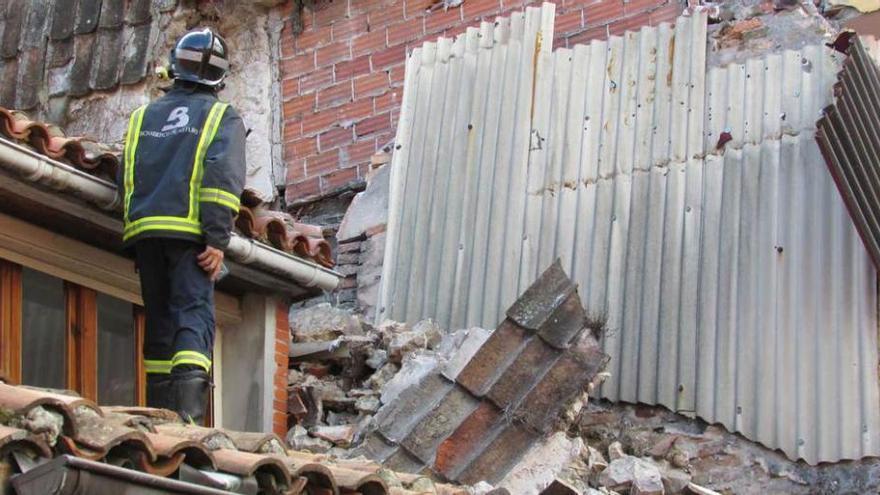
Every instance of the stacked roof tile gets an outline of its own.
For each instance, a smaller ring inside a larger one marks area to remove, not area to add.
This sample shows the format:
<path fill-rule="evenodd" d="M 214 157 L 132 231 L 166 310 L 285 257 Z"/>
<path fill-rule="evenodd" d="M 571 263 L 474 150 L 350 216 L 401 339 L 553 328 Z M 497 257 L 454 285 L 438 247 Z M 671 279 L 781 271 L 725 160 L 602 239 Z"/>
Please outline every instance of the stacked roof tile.
<path fill-rule="evenodd" d="M 441 478 L 472 484 L 483 480 L 498 484 L 538 439 L 554 431 L 567 405 L 582 395 L 607 362 L 608 357 L 601 351 L 596 333 L 602 322 L 588 322 L 574 283 L 567 277 L 558 260 L 507 310 L 507 317 L 467 363 L 450 362 L 443 370 L 426 376 L 419 385 L 408 389 L 395 401 L 383 407 L 375 417 L 377 428 L 367 439 L 363 449 L 365 454 L 392 469 L 410 472 L 423 472 L 426 468 Z"/>
<path fill-rule="evenodd" d="M 176 8 L 176 0 L 140 0 L 103 2 L 99 0 L 10 0 L 0 5 L 0 105 L 32 110 L 39 105 L 42 88 L 48 87 L 48 96 L 85 96 L 95 90 L 109 90 L 121 84 L 133 84 L 142 81 L 147 74 L 148 56 L 153 20 L 159 12 Z"/>
<path fill-rule="evenodd" d="M 337 460 L 325 455 L 287 451 L 282 440 L 272 434 L 236 432 L 184 424 L 170 411 L 133 407 L 99 407 L 90 401 L 65 393 L 0 383 L 0 458 L 16 466 L 16 472 L 26 472 L 48 462 L 51 458 L 67 455 L 90 461 L 97 461 L 161 477 L 169 477 L 224 490 L 215 473 L 234 476 L 242 485 L 258 486 L 260 494 L 334 493 L 402 494 L 417 493 L 404 488 L 418 481 L 419 476 L 385 474 L 379 465 L 371 462 Z M 437 493 L 453 494 L 467 492 L 451 486 L 436 486 Z"/>
<path fill-rule="evenodd" d="M 121 149 L 93 141 L 87 138 L 66 136 L 58 126 L 31 120 L 25 113 L 0 106 L 0 138 L 27 145 L 42 155 L 65 162 L 102 179 L 113 181 L 120 163 Z M 246 190 L 242 196 L 242 206 L 235 225 L 241 234 L 268 244 L 278 249 L 316 262 L 326 267 L 332 267 L 334 263 L 330 244 L 325 239 L 321 227 L 296 222 L 289 214 L 269 209 L 254 192 Z"/>

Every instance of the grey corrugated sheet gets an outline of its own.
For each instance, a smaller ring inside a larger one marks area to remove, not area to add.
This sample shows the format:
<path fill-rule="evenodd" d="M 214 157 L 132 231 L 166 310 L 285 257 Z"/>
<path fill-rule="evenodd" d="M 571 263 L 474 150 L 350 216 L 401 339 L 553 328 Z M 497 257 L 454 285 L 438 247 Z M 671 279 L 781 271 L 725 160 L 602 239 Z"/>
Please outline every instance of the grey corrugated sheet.
<path fill-rule="evenodd" d="M 428 45 L 410 58 L 392 176 L 391 212 L 379 317 L 410 321 L 430 317 L 451 328 L 496 326 L 508 304 L 557 256 L 578 284 L 586 310 L 609 319 L 604 348 L 611 358 L 612 377 L 600 391 L 608 399 L 661 405 L 720 424 L 771 447 L 812 463 L 880 454 L 880 416 L 878 412 L 876 276 L 822 161 L 812 135 L 822 107 L 829 102 L 838 64 L 830 50 L 816 45 L 706 72 L 705 15 L 681 18 L 676 23 L 553 52 L 531 40 L 552 38 L 538 11 L 510 21 L 509 36 L 485 26 L 478 46 L 457 57 L 436 57 L 441 49 Z M 718 149 L 721 134 L 732 138 Z"/>

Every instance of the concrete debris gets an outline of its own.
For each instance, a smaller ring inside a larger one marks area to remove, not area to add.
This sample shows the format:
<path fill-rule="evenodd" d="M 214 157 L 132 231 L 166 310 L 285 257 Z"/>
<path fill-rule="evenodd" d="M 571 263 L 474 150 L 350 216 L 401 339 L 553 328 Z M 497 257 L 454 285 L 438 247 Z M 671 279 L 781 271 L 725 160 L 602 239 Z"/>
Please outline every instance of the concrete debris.
<path fill-rule="evenodd" d="M 350 425 L 324 426 L 319 426 L 312 428 L 309 432 L 312 436 L 329 442 L 341 447 L 350 447 L 353 441 L 356 433 L 356 426 Z"/>
<path fill-rule="evenodd" d="M 627 491 L 634 495 L 661 495 L 665 493 L 662 476 L 657 466 L 651 462 L 635 457 L 626 455 L 613 460 L 605 470 L 601 472 L 597 479 L 599 484 L 616 491 Z"/>
<path fill-rule="evenodd" d="M 405 356 L 417 350 L 436 349 L 440 342 L 442 337 L 442 331 L 436 323 L 430 320 L 425 320 L 418 323 L 408 330 L 401 330 L 400 326 L 396 326 L 394 331 L 390 336 L 390 341 L 388 345 L 388 357 L 391 362 L 400 363 Z"/>
<path fill-rule="evenodd" d="M 697 495 L 721 495 L 721 493 L 715 491 L 690 482 L 687 486 L 687 490 L 691 493 Z"/>
<path fill-rule="evenodd" d="M 12 418 L 11 425 L 20 428 L 25 429 L 46 441 L 49 445 L 54 447 L 63 428 L 64 424 L 64 417 L 59 413 L 40 406 L 30 408 L 26 416 Z"/>
<path fill-rule="evenodd" d="M 300 425 L 296 425 L 288 431 L 286 441 L 292 449 L 300 451 L 305 451 L 313 453 L 326 453 L 333 445 L 328 441 L 310 436 L 308 431 Z"/>
<path fill-rule="evenodd" d="M 608 448 L 608 454 L 609 458 L 612 462 L 619 459 L 626 457 L 626 455 L 623 450 L 623 448 L 620 442 L 613 442 Z"/>
<path fill-rule="evenodd" d="M 583 473 L 587 471 L 586 463 L 582 462 L 588 455 L 588 450 L 580 438 L 568 438 L 564 432 L 558 432 L 530 449 L 511 472 L 498 484 L 512 493 L 522 494 L 535 493 L 541 493 L 542 489 L 553 484 L 556 479 L 572 477 L 573 481 L 561 480 L 560 484 L 575 488 L 580 483 L 579 476 L 567 476 L 566 470 L 576 465 L 581 465 Z"/>
<path fill-rule="evenodd" d="M 294 342 L 313 342 L 332 341 L 343 335 L 363 335 L 364 331 L 357 317 L 346 311 L 331 307 L 329 303 L 324 303 L 293 312 L 290 319 L 290 328 Z"/>

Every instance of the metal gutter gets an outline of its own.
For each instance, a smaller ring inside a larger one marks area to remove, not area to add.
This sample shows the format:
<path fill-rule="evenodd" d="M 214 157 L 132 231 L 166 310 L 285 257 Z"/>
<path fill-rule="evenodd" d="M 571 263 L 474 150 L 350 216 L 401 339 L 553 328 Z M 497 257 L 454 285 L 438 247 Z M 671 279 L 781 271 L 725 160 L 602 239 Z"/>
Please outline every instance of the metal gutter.
<path fill-rule="evenodd" d="M 118 198 L 115 184 L 88 174 L 71 166 L 49 158 L 25 147 L 0 138 L 0 167 L 24 176 L 28 181 L 40 183 L 59 191 L 75 195 L 108 211 L 119 211 L 121 206 Z M 337 288 L 342 275 L 309 261 L 288 254 L 234 233 L 226 252 L 234 261 L 291 279 L 305 287 L 316 287 L 328 291 Z"/>
<path fill-rule="evenodd" d="M 18 495 L 43 495 L 47 494 L 68 495 L 104 495 L 112 493 L 118 495 L 165 495 L 169 494 L 214 495 L 228 495 L 233 492 L 224 491 L 144 473 L 107 464 L 66 455 L 62 455 L 47 463 L 12 478 L 10 482 Z"/>

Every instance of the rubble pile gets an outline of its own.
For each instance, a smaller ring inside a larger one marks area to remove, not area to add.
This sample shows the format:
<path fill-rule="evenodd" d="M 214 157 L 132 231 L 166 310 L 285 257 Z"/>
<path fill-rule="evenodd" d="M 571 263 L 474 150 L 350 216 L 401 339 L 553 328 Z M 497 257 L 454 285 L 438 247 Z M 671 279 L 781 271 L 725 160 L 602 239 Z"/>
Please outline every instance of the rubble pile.
<path fill-rule="evenodd" d="M 289 393 L 288 407 L 289 421 L 288 443 L 296 450 L 344 455 L 346 450 L 359 444 L 373 416 L 382 406 L 394 400 L 400 392 L 417 382 L 429 372 L 453 359 L 467 360 L 489 335 L 489 331 L 478 328 L 448 332 L 429 320 L 410 325 L 390 321 L 374 327 L 358 315 L 323 303 L 315 306 L 294 312 L 291 321 L 292 344 L 290 348 Z"/>

